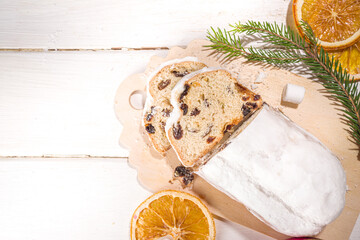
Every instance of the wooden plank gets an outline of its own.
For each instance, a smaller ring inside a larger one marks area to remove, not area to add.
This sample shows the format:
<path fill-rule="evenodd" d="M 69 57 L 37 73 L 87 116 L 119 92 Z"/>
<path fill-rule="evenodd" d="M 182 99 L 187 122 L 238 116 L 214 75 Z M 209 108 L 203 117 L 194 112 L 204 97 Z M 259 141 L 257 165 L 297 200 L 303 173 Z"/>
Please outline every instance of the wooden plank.
<path fill-rule="evenodd" d="M 132 213 L 141 202 L 151 195 L 136 182 L 136 171 L 128 167 L 126 159 L 68 159 L 0 159 L 0 239 L 14 240 L 29 239 L 43 240 L 48 239 L 58 240 L 69 239 L 87 239 L 91 240 L 100 239 L 108 240 L 117 239 L 129 239 L 129 224 Z"/>
<path fill-rule="evenodd" d="M 187 45 L 192 39 L 205 37 L 207 29 L 211 26 L 227 27 L 231 23 L 251 19 L 284 22 L 290 1 L 278 0 L 225 0 L 221 1 L 215 0 L 203 0 L 195 1 L 191 0 L 175 1 L 159 0 L 155 1 L 141 0 L 128 1 L 110 0 L 82 0 L 78 1 L 66 0 L 33 1 L 23 0 L 2 0 L 0 7 L 0 48 L 43 48 L 47 49 L 66 48 L 88 48 L 139 47 L 169 47 L 177 45 Z"/>
<path fill-rule="evenodd" d="M 82 159 L 77 158 L 53 159 L 40 158 L 26 159 L 21 158 L 13 159 L 0 159 L 0 239 L 13 240 L 35 239 L 40 240 L 76 240 L 81 239 L 94 240 L 103 239 L 101 240 L 129 239 L 130 225 L 130 220 L 133 212 L 140 203 L 151 194 L 139 185 L 136 178 L 136 171 L 128 166 L 126 159 L 106 159 L 102 158 Z M 216 220 L 217 239 L 222 240 L 232 239 L 235 235 L 237 240 L 265 240 L 270 238 L 240 225 L 222 220 Z"/>
<path fill-rule="evenodd" d="M 74 52 L 0 52 L 0 156 L 84 155 L 99 156 L 113 156 L 124 157 L 128 156 L 128 151 L 123 147 L 119 146 L 118 141 L 122 128 L 114 113 L 114 101 L 115 93 L 123 79 L 132 74 L 144 71 L 146 65 L 152 55 L 165 55 L 167 51 L 130 51 Z"/>

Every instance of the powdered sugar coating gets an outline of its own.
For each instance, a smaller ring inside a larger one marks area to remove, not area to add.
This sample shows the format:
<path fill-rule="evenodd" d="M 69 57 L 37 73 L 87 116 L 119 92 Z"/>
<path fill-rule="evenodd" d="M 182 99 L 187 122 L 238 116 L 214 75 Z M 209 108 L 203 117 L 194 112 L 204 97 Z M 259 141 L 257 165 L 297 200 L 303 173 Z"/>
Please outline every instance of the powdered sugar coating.
<path fill-rule="evenodd" d="M 344 170 L 336 156 L 313 136 L 305 131 L 279 112 L 265 105 L 261 111 L 247 127 L 222 151 L 216 155 L 200 168 L 198 174 L 211 184 L 234 199 L 241 202 L 246 206 L 260 219 L 278 231 L 291 236 L 309 236 L 318 234 L 323 227 L 333 221 L 341 212 L 345 203 L 346 182 Z"/>

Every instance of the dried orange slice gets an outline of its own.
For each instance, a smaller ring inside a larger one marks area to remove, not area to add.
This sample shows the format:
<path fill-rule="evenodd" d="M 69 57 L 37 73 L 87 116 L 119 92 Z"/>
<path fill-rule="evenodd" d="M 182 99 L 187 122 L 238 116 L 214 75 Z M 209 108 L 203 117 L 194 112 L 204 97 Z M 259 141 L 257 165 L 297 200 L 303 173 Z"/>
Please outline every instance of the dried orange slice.
<path fill-rule="evenodd" d="M 360 80 L 360 42 L 359 42 L 355 44 L 354 45 L 344 49 L 335 51 L 330 51 L 328 52 L 330 56 L 334 56 L 336 60 L 337 59 L 338 59 L 342 66 L 342 67 L 346 69 L 349 74 L 353 77 L 354 77 L 354 80 Z"/>
<path fill-rule="evenodd" d="M 314 32 L 323 48 L 327 50 L 342 49 L 350 46 L 357 42 L 360 38 L 360 0 L 293 0 L 293 16 L 297 27 L 301 35 L 304 35 L 299 23 L 302 20 L 308 23 Z"/>
<path fill-rule="evenodd" d="M 172 190 L 164 190 L 166 191 L 161 191 L 151 196 L 138 206 L 133 215 L 131 221 L 131 231 L 130 235 L 132 240 L 149 240 L 158 239 L 163 237 L 170 236 L 175 240 L 214 240 L 216 231 L 214 221 L 210 212 L 200 199 L 190 194 L 184 192 Z"/>

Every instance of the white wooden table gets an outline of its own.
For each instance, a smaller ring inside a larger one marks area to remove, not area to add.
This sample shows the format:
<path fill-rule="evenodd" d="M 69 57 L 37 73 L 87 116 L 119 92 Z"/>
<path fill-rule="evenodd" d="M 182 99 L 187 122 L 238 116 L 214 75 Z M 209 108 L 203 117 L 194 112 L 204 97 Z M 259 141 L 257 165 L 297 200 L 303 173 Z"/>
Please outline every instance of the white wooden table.
<path fill-rule="evenodd" d="M 225 27 L 229 24 L 250 19 L 285 22 L 289 0 L 222 0 L 181 1 L 159 0 L 150 1 L 142 0 L 60 0 L 1 0 L 0 9 L 0 239 L 13 240 L 34 239 L 38 240 L 57 239 L 92 239 L 112 240 L 129 238 L 129 223 L 132 212 L 150 193 L 139 185 L 136 179 L 136 171 L 127 165 L 128 151 L 117 143 L 122 127 L 116 119 L 113 108 L 114 94 L 123 79 L 132 74 L 144 71 L 146 65 L 152 55 L 166 56 L 168 48 L 172 46 L 185 46 L 193 39 L 205 37 L 207 29 L 211 26 Z M 236 224 L 216 219 L 218 239 L 271 239 Z M 360 239 L 359 226 L 352 235 L 352 239 Z"/>

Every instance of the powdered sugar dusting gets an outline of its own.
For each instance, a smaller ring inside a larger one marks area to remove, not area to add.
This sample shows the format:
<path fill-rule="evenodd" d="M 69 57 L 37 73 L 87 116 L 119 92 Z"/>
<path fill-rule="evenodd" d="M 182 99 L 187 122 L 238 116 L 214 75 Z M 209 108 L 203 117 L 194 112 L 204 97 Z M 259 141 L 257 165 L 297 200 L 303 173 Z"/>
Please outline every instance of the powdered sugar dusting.
<path fill-rule="evenodd" d="M 317 234 L 326 225 L 334 220 L 341 212 L 345 203 L 346 182 L 344 170 L 336 156 L 313 136 L 305 131 L 279 112 L 266 105 L 251 123 L 222 151 L 209 160 L 199 171 L 199 175 L 215 187 L 248 207 L 255 215 L 278 231 L 291 236 L 308 236 Z"/>

